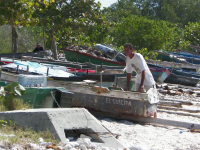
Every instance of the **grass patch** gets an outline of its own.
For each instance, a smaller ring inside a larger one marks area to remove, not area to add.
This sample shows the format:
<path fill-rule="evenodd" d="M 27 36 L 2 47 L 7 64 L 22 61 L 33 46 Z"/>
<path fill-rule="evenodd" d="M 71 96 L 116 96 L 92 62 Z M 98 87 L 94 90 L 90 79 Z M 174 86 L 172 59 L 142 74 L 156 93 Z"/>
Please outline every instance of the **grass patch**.
<path fill-rule="evenodd" d="M 38 144 L 38 140 L 39 138 L 43 138 L 45 143 L 46 142 L 50 142 L 54 144 L 58 144 L 58 140 L 55 140 L 54 136 L 47 130 L 45 131 L 41 131 L 37 132 L 27 127 L 23 127 L 23 125 L 21 125 L 13 124 L 11 119 L 8 123 L 6 121 L 2 120 L 0 120 L 0 142 L 7 148 L 5 149 L 10 149 L 15 145 L 21 145 L 19 146 L 23 148 L 21 149 L 31 149 L 26 147 L 28 143 L 33 143 Z M 23 99 L 18 98 L 17 95 L 22 95 L 25 93 L 25 89 L 20 85 L 17 83 L 12 83 L 9 85 L 4 87 L 4 90 L 0 89 L 0 112 L 15 110 L 19 110 L 32 109 L 32 105 L 28 103 L 24 103 Z"/>
<path fill-rule="evenodd" d="M 5 111 L 16 110 L 20 110 L 31 109 L 32 107 L 30 104 L 26 103 L 24 103 L 22 99 L 16 98 L 9 100 L 7 100 L 3 97 L 1 97 L 0 100 L 0 110 L 1 112 Z"/>
<path fill-rule="evenodd" d="M 17 124 L 12 124 L 14 125 L 1 126 L 0 129 L 1 136 L 0 137 L 0 141 L 2 141 L 4 145 L 5 146 L 9 148 L 10 148 L 14 145 L 20 145 L 25 149 L 26 149 L 27 143 L 38 143 L 38 139 L 41 138 L 45 139 L 44 140 L 44 142 L 50 142 L 56 144 L 60 143 L 58 142 L 60 141 L 56 140 L 48 130 L 46 131 L 41 131 L 37 132 L 30 129 L 30 128 L 18 126 Z"/>

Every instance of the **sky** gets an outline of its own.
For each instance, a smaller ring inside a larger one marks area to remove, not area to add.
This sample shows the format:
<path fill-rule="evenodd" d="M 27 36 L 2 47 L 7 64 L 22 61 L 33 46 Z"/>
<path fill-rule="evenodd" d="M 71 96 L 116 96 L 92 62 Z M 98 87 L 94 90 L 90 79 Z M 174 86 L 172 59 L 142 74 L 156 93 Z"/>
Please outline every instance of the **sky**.
<path fill-rule="evenodd" d="M 118 0 L 95 0 L 95 2 L 99 2 L 98 1 L 101 3 L 101 8 L 106 7 L 108 7 L 112 4 L 117 2 Z"/>

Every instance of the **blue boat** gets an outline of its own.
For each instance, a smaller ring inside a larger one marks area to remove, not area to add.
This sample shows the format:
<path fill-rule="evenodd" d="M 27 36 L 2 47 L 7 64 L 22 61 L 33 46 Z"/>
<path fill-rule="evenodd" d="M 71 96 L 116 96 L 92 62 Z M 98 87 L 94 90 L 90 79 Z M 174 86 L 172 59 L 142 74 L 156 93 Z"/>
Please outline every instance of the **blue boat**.
<path fill-rule="evenodd" d="M 163 83 L 166 78 L 170 75 L 170 71 L 166 68 L 161 68 L 149 67 L 150 70 L 153 76 L 155 81 L 161 83 Z"/>

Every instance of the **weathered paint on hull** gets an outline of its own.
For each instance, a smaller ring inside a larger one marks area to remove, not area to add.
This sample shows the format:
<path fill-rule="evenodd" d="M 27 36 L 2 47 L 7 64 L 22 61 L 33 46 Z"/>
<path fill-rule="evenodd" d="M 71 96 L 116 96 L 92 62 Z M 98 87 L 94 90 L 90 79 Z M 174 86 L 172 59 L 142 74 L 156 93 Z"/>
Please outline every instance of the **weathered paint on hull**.
<path fill-rule="evenodd" d="M 108 96 L 100 95 L 96 95 L 80 93 L 74 92 L 74 96 L 72 99 L 71 107 L 83 107 L 88 109 L 88 110 L 101 112 L 113 114 L 124 115 L 128 115 L 146 117 L 152 117 L 156 114 L 157 110 L 157 104 L 151 104 L 147 101 L 141 100 L 128 99 L 112 97 Z"/>
<path fill-rule="evenodd" d="M 68 105 L 63 105 L 60 107 L 80 107 L 88 109 L 89 111 L 106 113 L 110 114 L 121 115 L 138 116 L 145 117 L 151 117 L 156 116 L 157 108 L 157 104 L 155 103 L 153 104 L 149 103 L 148 99 L 150 99 L 149 95 L 146 93 L 132 92 L 128 91 L 110 90 L 104 87 L 96 87 L 92 86 L 92 87 L 68 84 L 62 85 L 64 87 L 71 92 L 75 93 L 70 103 L 69 100 L 65 98 L 61 99 L 61 103 Z"/>
<path fill-rule="evenodd" d="M 87 53 L 82 53 L 78 51 L 73 51 L 68 49 L 64 49 L 64 48 L 62 49 L 65 54 L 65 59 L 66 57 L 67 61 L 71 61 L 83 63 L 88 62 L 92 62 L 90 63 L 101 65 L 101 64 L 105 65 L 114 66 L 125 66 L 125 63 L 116 62 L 105 58 L 101 58 L 91 55 Z"/>

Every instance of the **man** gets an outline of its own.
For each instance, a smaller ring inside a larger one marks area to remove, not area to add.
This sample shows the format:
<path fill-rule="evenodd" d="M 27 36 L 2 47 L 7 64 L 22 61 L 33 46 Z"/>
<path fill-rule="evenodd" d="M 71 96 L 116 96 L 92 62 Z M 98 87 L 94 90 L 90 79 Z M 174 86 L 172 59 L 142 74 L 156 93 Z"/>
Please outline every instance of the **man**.
<path fill-rule="evenodd" d="M 36 47 L 33 51 L 33 53 L 37 53 L 43 51 L 44 53 L 45 50 L 44 49 L 38 41 L 36 44 Z"/>
<path fill-rule="evenodd" d="M 139 53 L 135 53 L 133 52 L 133 48 L 132 44 L 128 43 L 127 42 L 124 46 L 124 51 L 126 55 L 126 63 L 127 81 L 127 88 L 124 90 L 129 90 L 129 85 L 131 78 L 132 71 L 135 71 L 136 73 L 135 87 L 136 91 L 141 92 L 145 92 L 149 90 L 151 88 L 155 86 L 155 82 L 153 77 L 151 73 L 143 56 Z"/>

